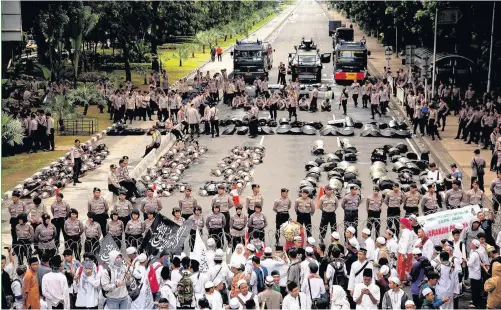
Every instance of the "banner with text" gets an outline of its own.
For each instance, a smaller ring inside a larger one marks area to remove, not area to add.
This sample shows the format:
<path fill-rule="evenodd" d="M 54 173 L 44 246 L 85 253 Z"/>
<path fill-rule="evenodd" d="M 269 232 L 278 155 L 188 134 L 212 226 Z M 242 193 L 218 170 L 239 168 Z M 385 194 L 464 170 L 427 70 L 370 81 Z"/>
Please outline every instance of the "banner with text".
<path fill-rule="evenodd" d="M 424 216 L 417 217 L 419 223 L 423 228 L 427 236 L 432 240 L 435 245 L 440 245 L 442 239 L 448 239 L 451 235 L 452 230 L 454 230 L 456 225 L 461 224 L 465 229 L 475 217 L 480 208 L 478 205 L 470 205 L 458 209 L 442 211 Z"/>

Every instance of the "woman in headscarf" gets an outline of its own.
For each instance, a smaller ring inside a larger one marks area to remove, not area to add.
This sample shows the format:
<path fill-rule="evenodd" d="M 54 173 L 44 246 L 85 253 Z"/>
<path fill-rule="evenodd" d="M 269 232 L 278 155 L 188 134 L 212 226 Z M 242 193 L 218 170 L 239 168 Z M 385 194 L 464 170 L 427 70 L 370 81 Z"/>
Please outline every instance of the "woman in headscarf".
<path fill-rule="evenodd" d="M 235 266 L 241 264 L 246 264 L 246 259 L 244 255 L 244 248 L 243 244 L 237 244 L 235 250 L 232 255 L 230 262 L 230 263 L 231 266 Z"/>
<path fill-rule="evenodd" d="M 350 308 L 350 304 L 347 299 L 347 296 L 345 291 L 342 286 L 337 285 L 333 285 L 331 288 L 331 294 L 330 292 L 331 300 L 331 310 L 349 310 Z"/>
<path fill-rule="evenodd" d="M 87 255 L 84 259 L 83 265 L 79 267 L 76 273 L 75 278 L 76 285 L 75 285 L 77 294 L 76 295 L 76 299 L 75 306 L 79 308 L 96 308 L 98 307 L 100 291 L 100 278 L 97 271 L 97 266 Z"/>
<path fill-rule="evenodd" d="M 400 281 L 408 281 L 407 275 L 410 271 L 412 266 L 412 250 L 414 247 L 414 241 L 412 227 L 409 220 L 405 218 L 400 219 L 401 237 L 398 242 L 398 246 L 397 250 L 398 256 L 397 270 L 399 277 Z"/>

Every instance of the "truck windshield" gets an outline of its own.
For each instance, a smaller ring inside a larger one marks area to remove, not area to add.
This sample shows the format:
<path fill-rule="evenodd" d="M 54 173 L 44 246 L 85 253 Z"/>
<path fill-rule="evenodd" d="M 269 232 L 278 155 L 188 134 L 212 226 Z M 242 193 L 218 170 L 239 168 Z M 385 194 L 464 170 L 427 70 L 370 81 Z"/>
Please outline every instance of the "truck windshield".
<path fill-rule="evenodd" d="M 316 61 L 316 56 L 314 55 L 299 55 L 298 57 L 298 61 L 304 63 L 311 63 Z"/>
<path fill-rule="evenodd" d="M 235 57 L 240 58 L 253 58 L 262 57 L 262 51 L 258 50 L 242 51 L 236 50 L 234 53 Z"/>
<path fill-rule="evenodd" d="M 352 29 L 338 29 L 337 32 L 337 38 L 341 40 L 348 41 L 353 41 L 354 37 L 354 33 Z"/>
<path fill-rule="evenodd" d="M 365 53 L 364 51 L 356 50 L 339 50 L 338 53 L 338 57 L 343 58 L 348 58 L 353 59 L 353 58 L 357 59 L 361 59 L 365 58 Z"/>

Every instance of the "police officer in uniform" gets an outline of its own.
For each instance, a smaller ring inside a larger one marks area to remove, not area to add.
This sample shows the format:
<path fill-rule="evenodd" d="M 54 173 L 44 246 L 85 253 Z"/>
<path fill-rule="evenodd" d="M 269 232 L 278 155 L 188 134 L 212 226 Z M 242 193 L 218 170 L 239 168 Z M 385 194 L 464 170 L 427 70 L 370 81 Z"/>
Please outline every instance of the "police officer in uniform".
<path fill-rule="evenodd" d="M 43 255 L 43 253 L 47 253 L 49 257 L 51 257 L 56 254 L 56 247 L 55 243 L 56 233 L 56 228 L 51 222 L 50 216 L 47 214 L 42 214 L 42 224 L 38 225 L 35 231 L 35 238 L 34 238 L 36 245 L 35 247 L 37 251 L 39 256 Z"/>
<path fill-rule="evenodd" d="M 233 252 L 238 244 L 245 244 L 245 236 L 246 232 L 245 228 L 247 227 L 248 221 L 248 216 L 243 213 L 243 207 L 240 203 L 235 206 L 236 213 L 231 217 L 230 222 L 230 232 L 232 239 L 232 246 Z"/>
<path fill-rule="evenodd" d="M 310 112 L 315 112 L 319 109 L 317 108 L 318 92 L 318 87 L 316 86 L 314 86 L 311 94 L 312 98 L 311 97 L 310 108 Z"/>
<path fill-rule="evenodd" d="M 131 213 L 131 220 L 127 224 L 125 228 L 126 247 L 137 247 L 141 246 L 143 233 L 145 232 L 145 223 L 139 219 L 140 212 L 135 208 Z"/>
<path fill-rule="evenodd" d="M 429 184 L 428 187 L 428 191 L 423 197 L 421 201 L 421 207 L 425 215 L 429 214 L 431 212 L 436 212 L 438 208 L 442 208 L 442 203 L 440 195 L 439 195 L 435 192 L 435 188 L 433 184 Z"/>
<path fill-rule="evenodd" d="M 320 198 L 319 202 L 318 207 L 322 212 L 320 224 L 320 240 L 324 240 L 327 233 L 328 225 L 330 224 L 332 232 L 337 230 L 336 212 L 335 212 L 338 206 L 338 201 L 337 196 L 333 195 L 333 191 L 332 186 L 328 185 L 324 187 L 325 194 Z"/>
<path fill-rule="evenodd" d="M 106 237 L 106 224 L 109 217 L 108 212 L 109 210 L 108 203 L 105 199 L 100 196 L 101 192 L 100 188 L 95 187 L 93 190 L 93 198 L 88 201 L 88 212 L 93 212 L 95 215 L 94 219 L 100 226 L 102 231 L 102 235 Z"/>
<path fill-rule="evenodd" d="M 380 230 L 381 209 L 383 201 L 383 197 L 380 193 L 380 190 L 378 186 L 373 186 L 373 195 L 368 196 L 366 199 L 366 208 L 368 216 L 367 228 L 372 231 L 372 225 L 374 221 L 376 239 L 379 236 Z"/>
<path fill-rule="evenodd" d="M 206 224 L 209 234 L 210 238 L 213 238 L 216 242 L 217 248 L 222 248 L 223 244 L 223 229 L 226 225 L 226 220 L 224 215 L 220 211 L 220 205 L 216 203 L 212 207 L 212 212 L 206 219 Z"/>
<path fill-rule="evenodd" d="M 473 188 L 466 192 L 466 194 L 465 201 L 466 205 L 473 205 L 478 204 L 479 206 L 483 206 L 485 201 L 486 197 L 483 191 L 479 189 L 478 183 L 479 182 L 476 181 L 472 182 L 472 187 Z"/>
<path fill-rule="evenodd" d="M 457 179 L 452 182 L 452 189 L 450 189 L 446 192 L 445 197 L 445 201 L 447 209 L 452 210 L 450 209 L 455 209 L 461 207 L 461 203 L 463 202 L 464 198 L 464 194 L 463 190 L 459 187 L 460 183 Z"/>
<path fill-rule="evenodd" d="M 262 207 L 260 203 L 256 203 L 255 206 L 255 212 L 249 216 L 248 221 L 249 235 L 251 235 L 255 236 L 260 240 L 264 242 L 265 237 L 264 230 L 267 226 L 267 220 L 263 213 L 260 211 L 262 211 Z"/>
<path fill-rule="evenodd" d="M 455 138 L 453 139 L 461 139 L 461 133 L 463 133 L 463 137 L 465 137 L 465 130 L 467 122 L 467 111 L 465 107 L 462 107 L 460 112 L 459 115 L 459 122 L 457 134 Z"/>
<path fill-rule="evenodd" d="M 417 187 L 414 183 L 410 185 L 410 191 L 406 193 L 405 192 L 405 197 L 403 202 L 405 213 L 406 211 L 406 217 L 410 216 L 411 214 L 418 215 L 419 215 L 419 203 L 421 199 L 421 194 L 417 191 Z"/>
<path fill-rule="evenodd" d="M 181 210 L 181 215 L 186 221 L 194 212 L 194 207 L 198 205 L 196 200 L 192 195 L 191 197 L 191 192 L 192 190 L 190 186 L 186 186 L 184 193 L 185 194 L 181 200 L 179 200 L 179 207 Z"/>
<path fill-rule="evenodd" d="M 32 247 L 34 236 L 34 231 L 32 226 L 28 222 L 27 215 L 26 213 L 22 213 L 18 215 L 18 223 L 16 226 L 16 234 L 18 238 L 16 248 L 14 249 L 16 254 L 18 257 L 18 261 L 19 265 L 22 265 L 25 257 L 27 262 L 32 254 Z"/>
<path fill-rule="evenodd" d="M 154 197 L 153 192 L 153 191 L 150 187 L 147 191 L 147 195 L 141 202 L 140 207 L 140 211 L 143 212 L 143 217 L 145 221 L 147 218 L 147 213 L 151 213 L 155 214 L 159 213 L 162 209 L 163 207 L 160 200 L 158 197 Z"/>
<path fill-rule="evenodd" d="M 253 212 L 254 214 L 254 207 L 257 202 L 259 202 L 263 207 L 263 198 L 261 194 L 259 193 L 260 189 L 260 185 L 256 184 L 252 184 L 251 186 L 252 190 L 252 194 L 247 197 L 246 202 L 246 207 L 249 217 Z"/>
<path fill-rule="evenodd" d="M 438 128 L 439 125 L 438 112 L 433 105 L 430 106 L 429 119 L 428 130 L 428 134 L 432 136 L 432 140 L 435 140 L 435 135 L 437 136 L 439 140 L 442 140 L 439 133 Z"/>
<path fill-rule="evenodd" d="M 20 200 L 21 193 L 17 190 L 14 190 L 12 194 L 12 202 L 8 205 L 8 209 L 10 214 L 11 233 L 12 239 L 12 244 L 14 247 L 17 243 L 17 240 L 16 227 L 18 223 L 18 218 L 19 214 L 26 213 L 28 212 L 27 206 L 21 201 Z"/>
<path fill-rule="evenodd" d="M 497 178 L 492 181 L 490 186 L 490 190 L 493 195 L 493 207 L 496 212 L 498 211 L 500 203 L 501 203 L 501 171 L 500 169 L 497 173 Z"/>
<path fill-rule="evenodd" d="M 273 207 L 273 211 L 276 212 L 276 232 L 275 236 L 276 240 L 276 244 L 279 244 L 280 232 L 281 225 L 289 220 L 290 216 L 289 211 L 291 207 L 291 202 L 289 198 L 288 199 L 288 194 L 289 190 L 285 188 L 281 188 L 281 196 L 275 200 Z"/>
<path fill-rule="evenodd" d="M 100 225 L 94 220 L 95 216 L 95 212 L 88 212 L 87 216 L 88 218 L 88 223 L 84 227 L 85 240 L 84 249 L 85 253 L 93 253 L 97 255 L 99 253 L 100 249 L 99 241 L 102 235 L 102 231 Z"/>
<path fill-rule="evenodd" d="M 132 204 L 129 200 L 125 199 L 126 197 L 126 191 L 124 190 L 120 190 L 119 193 L 119 199 L 114 203 L 112 211 L 117 213 L 119 217 L 119 218 L 123 223 L 124 227 L 126 227 L 128 222 L 130 219 L 132 210 L 133 210 Z"/>
<path fill-rule="evenodd" d="M 84 231 L 83 225 L 79 219 L 78 221 L 78 211 L 72 208 L 70 211 L 70 217 L 65 221 L 64 226 L 64 231 L 66 235 L 65 242 L 65 249 L 70 249 L 73 253 L 73 254 L 76 259 L 80 259 L 81 249 L 81 236 Z"/>
<path fill-rule="evenodd" d="M 387 211 L 388 223 L 388 227 L 395 229 L 397 235 L 399 235 L 400 221 L 401 207 L 405 196 L 400 190 L 399 184 L 395 183 L 393 186 L 393 191 L 387 194 L 385 198 L 384 204 L 388 207 Z"/>
<path fill-rule="evenodd" d="M 295 209 L 297 216 L 297 222 L 305 226 L 308 236 L 312 236 L 311 231 L 311 218 L 315 211 L 315 207 L 314 203 L 312 199 L 308 197 L 309 193 L 307 189 L 303 189 L 301 192 L 301 196 L 295 202 Z"/>
<path fill-rule="evenodd" d="M 220 208 L 220 212 L 224 215 L 225 219 L 225 223 L 224 228 L 225 236 L 228 243 L 230 242 L 230 235 L 229 237 L 230 229 L 230 210 L 233 206 L 233 202 L 231 196 L 225 193 L 225 189 L 223 185 L 219 183 L 218 188 L 218 193 L 212 200 L 212 207 L 218 204 Z"/>
<path fill-rule="evenodd" d="M 56 196 L 56 201 L 51 206 L 51 210 L 53 217 L 52 223 L 53 223 L 56 229 L 56 248 L 59 248 L 60 236 L 61 232 L 64 228 L 64 222 L 69 215 L 70 211 L 70 205 L 63 200 L 64 197 L 62 193 L 58 193 Z"/>
<path fill-rule="evenodd" d="M 257 137 L 258 133 L 258 122 L 259 108 L 254 104 L 251 108 L 249 112 L 249 119 L 250 117 L 249 124 L 249 135 L 252 139 L 253 138 Z"/>
<path fill-rule="evenodd" d="M 348 226 L 356 225 L 358 220 L 358 208 L 361 203 L 361 198 L 357 191 L 357 186 L 350 186 L 350 193 L 346 194 L 342 199 L 341 206 L 344 210 L 345 214 L 344 219 L 345 227 L 350 227 Z"/>
<path fill-rule="evenodd" d="M 82 183 L 79 179 L 80 174 L 82 165 L 82 160 L 81 158 L 85 153 L 83 149 L 80 144 L 80 140 L 76 139 L 75 142 L 74 146 L 72 147 L 70 151 L 71 155 L 71 159 L 73 167 L 73 184 L 75 187 L 76 183 Z"/>
<path fill-rule="evenodd" d="M 124 227 L 123 222 L 119 220 L 118 214 L 117 212 L 113 212 L 112 211 L 110 220 L 106 223 L 106 231 L 107 235 L 109 233 L 117 245 L 120 250 L 121 248 L 122 240 L 122 236 L 124 232 Z"/>
<path fill-rule="evenodd" d="M 190 232 L 190 245 L 191 251 L 193 251 L 196 238 L 196 232 L 198 229 L 201 235 L 202 231 L 205 225 L 205 223 L 202 214 L 201 216 L 202 210 L 201 206 L 197 205 L 193 207 L 193 213 L 188 219 L 192 220 L 193 224 L 192 228 Z"/>

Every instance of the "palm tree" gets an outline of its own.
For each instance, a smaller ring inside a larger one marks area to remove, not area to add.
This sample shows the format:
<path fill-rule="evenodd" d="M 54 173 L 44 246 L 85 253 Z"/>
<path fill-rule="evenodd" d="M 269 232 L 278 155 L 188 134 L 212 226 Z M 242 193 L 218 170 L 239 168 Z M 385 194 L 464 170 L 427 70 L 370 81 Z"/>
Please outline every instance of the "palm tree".
<path fill-rule="evenodd" d="M 195 41 L 202 46 L 202 50 L 205 55 L 205 46 L 206 46 L 211 44 L 211 40 L 210 35 L 208 31 L 202 31 L 195 34 Z"/>
<path fill-rule="evenodd" d="M 191 54 L 193 59 L 194 57 L 195 59 L 195 54 L 198 50 L 198 46 L 197 44 L 189 43 L 190 44 L 185 44 L 186 47 Z"/>
<path fill-rule="evenodd" d="M 176 58 L 179 59 L 179 66 L 182 67 L 182 62 L 187 59 L 188 59 L 190 52 L 189 48 L 188 47 L 184 45 L 179 45 L 181 46 L 178 46 L 174 54 L 172 55 Z"/>

